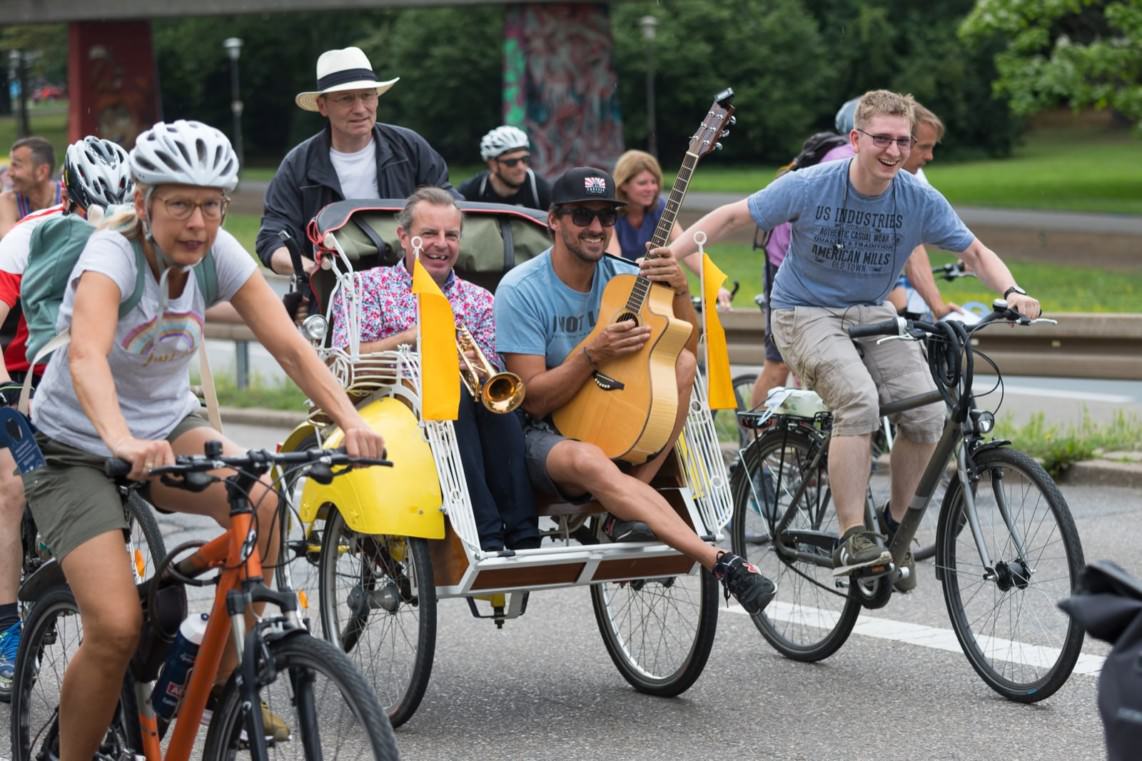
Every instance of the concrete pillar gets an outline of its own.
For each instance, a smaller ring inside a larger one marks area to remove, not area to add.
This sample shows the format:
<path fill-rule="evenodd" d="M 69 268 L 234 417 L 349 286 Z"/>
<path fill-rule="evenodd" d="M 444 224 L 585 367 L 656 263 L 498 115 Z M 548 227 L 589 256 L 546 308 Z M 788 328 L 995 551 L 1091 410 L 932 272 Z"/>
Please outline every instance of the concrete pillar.
<path fill-rule="evenodd" d="M 504 123 L 520 126 L 528 132 L 535 171 L 553 179 L 573 165 L 593 165 L 610 170 L 623 149 L 622 126 L 618 94 L 618 83 L 613 64 L 613 43 L 609 10 L 606 4 L 569 3 L 563 4 L 521 4 L 505 7 L 503 101 Z"/>
<path fill-rule="evenodd" d="M 86 135 L 94 135 L 115 141 L 129 150 L 139 133 L 159 120 L 161 113 L 157 70 L 154 58 L 150 23 L 146 21 L 118 21 L 114 22 L 74 22 L 69 25 L 69 140 L 73 142 Z"/>

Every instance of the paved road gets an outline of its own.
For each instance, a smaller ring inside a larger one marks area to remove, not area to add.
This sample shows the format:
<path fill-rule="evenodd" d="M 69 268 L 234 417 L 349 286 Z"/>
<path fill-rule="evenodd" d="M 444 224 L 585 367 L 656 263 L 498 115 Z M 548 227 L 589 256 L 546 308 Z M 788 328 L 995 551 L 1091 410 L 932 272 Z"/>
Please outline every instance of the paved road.
<path fill-rule="evenodd" d="M 692 689 L 675 700 L 649 697 L 630 690 L 610 663 L 596 629 L 585 589 L 571 589 L 533 594 L 527 614 L 498 631 L 489 622 L 472 620 L 462 601 L 441 603 L 437 656 L 429 689 L 418 714 L 396 734 L 404 758 L 429 760 L 482 757 L 496 759 L 718 759 L 732 757 L 813 761 L 824 758 L 888 761 L 899 759 L 1103 759 L 1094 674 L 1076 674 L 1057 695 L 1034 707 L 1004 702 L 983 685 L 960 654 L 943 649 L 949 635 L 943 604 L 929 564 L 921 564 L 919 590 L 862 619 L 862 627 L 836 655 L 817 665 L 796 664 L 773 653 L 737 607 L 721 609 L 715 647 L 704 673 Z M 1125 528 L 1142 520 L 1142 496 L 1113 488 L 1067 488 L 1088 558 L 1112 557 L 1130 568 L 1142 570 L 1142 551 Z M 210 532 L 199 519 L 163 517 L 164 530 L 173 541 Z M 894 621 L 931 626 L 927 644 L 905 644 L 893 638 Z M 234 431 L 262 444 L 274 437 L 266 428 Z M 1100 643 L 1088 642 L 1083 651 L 1097 658 L 1107 651 Z M 7 711 L 0 707 L 0 731 L 6 731 Z"/>

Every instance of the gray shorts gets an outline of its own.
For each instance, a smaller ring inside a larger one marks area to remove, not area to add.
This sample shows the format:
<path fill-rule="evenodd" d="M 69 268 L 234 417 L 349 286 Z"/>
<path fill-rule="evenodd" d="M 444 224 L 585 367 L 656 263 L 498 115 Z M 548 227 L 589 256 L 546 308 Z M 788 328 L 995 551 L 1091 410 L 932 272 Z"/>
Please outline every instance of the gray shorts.
<path fill-rule="evenodd" d="M 37 434 L 37 441 L 47 462 L 46 466 L 22 476 L 26 498 L 37 527 L 49 549 L 57 559 L 62 560 L 73 550 L 92 538 L 107 532 L 127 529 L 124 504 L 116 483 L 102 472 L 106 457 L 89 453 Z M 199 413 L 192 413 L 182 420 L 167 437 L 167 441 L 174 441 L 189 430 L 210 425 Z"/>
<path fill-rule="evenodd" d="M 546 420 L 536 420 L 525 416 L 523 428 L 525 441 L 525 456 L 529 479 L 533 489 L 572 504 L 582 504 L 591 500 L 591 495 L 585 492 L 578 495 L 569 495 L 552 480 L 546 466 L 548 456 L 553 447 L 566 439 Z"/>
<path fill-rule="evenodd" d="M 881 321 L 897 315 L 892 305 L 863 306 L 840 309 L 805 307 L 772 310 L 773 336 L 787 364 L 807 388 L 815 390 L 833 413 L 833 429 L 836 435 L 847 436 L 870 434 L 880 427 L 879 405 L 934 390 L 935 386 L 918 342 L 888 341 L 877 345 L 877 338 L 859 339 L 860 351 L 845 330 L 853 325 Z M 912 441 L 931 443 L 938 441 L 943 428 L 945 409 L 941 402 L 900 412 L 894 419 L 903 434 Z"/>

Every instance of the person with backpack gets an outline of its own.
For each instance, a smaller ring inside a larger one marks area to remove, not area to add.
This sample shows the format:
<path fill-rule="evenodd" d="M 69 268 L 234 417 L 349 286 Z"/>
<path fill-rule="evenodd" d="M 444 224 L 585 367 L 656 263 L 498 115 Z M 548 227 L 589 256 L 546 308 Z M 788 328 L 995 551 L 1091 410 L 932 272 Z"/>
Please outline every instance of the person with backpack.
<path fill-rule="evenodd" d="M 294 382 L 343 429 L 349 454 L 376 459 L 383 455 L 384 440 L 360 416 L 340 385 L 286 316 L 285 309 L 244 248 L 221 227 L 238 174 L 238 159 L 221 131 L 196 121 L 158 123 L 139 135 L 128 159 L 135 186 L 132 207 L 107 218 L 88 238 L 66 282 L 56 326 L 71 338 L 51 354 L 31 412 L 46 465 L 22 474 L 29 505 L 40 532 L 60 564 L 80 610 L 84 638 L 63 679 L 60 697 L 60 759 L 92 759 L 107 729 L 142 622 L 139 600 L 121 532 L 125 525 L 118 487 L 102 472 L 105 459 L 114 455 L 131 463 L 130 479 L 147 480 L 152 469 L 173 463 L 176 454 L 202 454 L 206 441 L 220 441 L 227 455 L 243 451 L 200 416 L 198 401 L 189 388 L 189 366 L 203 339 L 204 312 L 215 301 L 229 301 Z M 166 510 L 207 515 L 223 526 L 230 520 L 224 484 L 216 483 L 197 494 L 175 489 L 150 479 L 143 495 Z M 277 502 L 267 480 L 250 495 L 260 527 L 274 526 Z M 259 536 L 266 568 L 276 563 L 278 544 L 267 530 Z M 262 709 L 268 735 L 282 740 L 290 731 L 281 719 Z M 219 684 L 234 667 L 232 654 L 221 667 Z"/>
<path fill-rule="evenodd" d="M 0 323 L 4 324 L 4 362 L 0 369 L 0 405 L 16 406 L 24 380 L 28 375 L 33 386 L 43 370 L 43 365 L 32 367 L 26 352 L 28 329 L 21 305 L 21 282 L 28 262 L 34 231 L 44 223 L 67 216 L 80 220 L 85 219 L 89 210 L 125 202 L 134 188 L 127 168 L 127 153 L 115 143 L 95 137 L 87 137 L 69 146 L 65 154 L 61 203 L 27 215 L 0 241 Z M 20 578 L 22 550 L 19 527 L 24 506 L 22 483 L 15 473 L 15 464 L 8 449 L 0 450 L 0 701 L 9 701 L 21 629 L 16 597 Z"/>
<path fill-rule="evenodd" d="M 772 337 L 772 327 L 768 305 L 772 290 L 773 280 L 788 250 L 791 240 L 791 223 L 785 222 L 768 231 L 758 229 L 759 236 L 755 236 L 755 248 L 764 247 L 766 257 L 764 265 L 764 291 L 766 304 L 765 355 L 763 368 L 756 380 L 751 393 L 750 408 L 756 408 L 765 401 L 770 390 L 788 383 L 789 371 Z M 778 171 L 778 176 L 817 164 L 849 158 L 854 154 L 846 136 L 825 131 L 813 134 L 805 141 L 799 154 L 788 164 Z"/>

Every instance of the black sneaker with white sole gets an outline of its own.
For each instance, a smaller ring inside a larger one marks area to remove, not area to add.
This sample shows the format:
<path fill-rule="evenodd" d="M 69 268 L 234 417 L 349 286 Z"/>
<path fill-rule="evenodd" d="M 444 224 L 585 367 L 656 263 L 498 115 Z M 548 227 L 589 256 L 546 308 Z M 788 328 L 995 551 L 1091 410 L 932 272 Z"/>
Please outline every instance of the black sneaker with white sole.
<path fill-rule="evenodd" d="M 724 586 L 727 600 L 731 594 L 750 615 L 757 615 L 772 601 L 776 594 L 776 588 L 773 582 L 761 573 L 757 567 L 740 556 L 732 553 L 719 552 L 712 573 Z"/>

